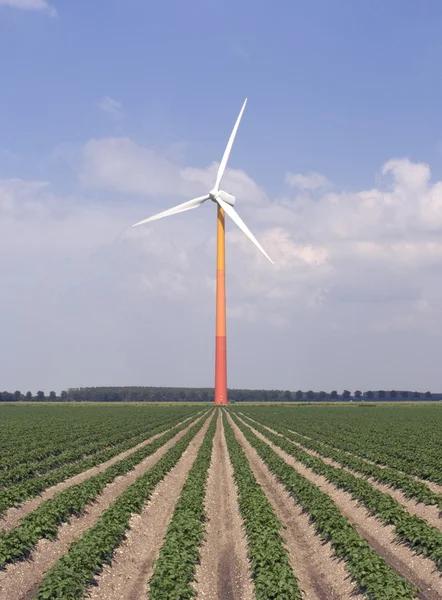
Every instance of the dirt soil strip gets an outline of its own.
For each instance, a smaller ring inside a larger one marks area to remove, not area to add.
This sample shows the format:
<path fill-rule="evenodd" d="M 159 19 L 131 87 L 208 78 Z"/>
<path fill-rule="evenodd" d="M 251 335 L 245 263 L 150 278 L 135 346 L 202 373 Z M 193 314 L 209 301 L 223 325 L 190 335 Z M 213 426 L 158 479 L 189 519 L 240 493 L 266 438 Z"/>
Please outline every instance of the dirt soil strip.
<path fill-rule="evenodd" d="M 193 424 L 201 418 L 207 419 L 207 413 L 190 424 L 126 475 L 118 477 L 103 490 L 94 503 L 88 506 L 84 515 L 77 517 L 72 517 L 70 523 L 65 523 L 59 528 L 57 538 L 52 541 L 44 539 L 39 541 L 29 560 L 18 562 L 8 565 L 6 569 L 0 573 L 0 598 L 7 600 L 29 600 L 33 598 L 45 574 L 55 563 L 62 556 L 67 552 L 71 544 L 95 523 L 104 510 L 130 485 L 141 475 L 154 465 L 188 430 Z"/>
<path fill-rule="evenodd" d="M 319 441 L 329 446 L 330 448 L 344 452 L 350 456 L 352 456 L 361 459 L 382 469 L 390 468 L 406 475 L 414 479 L 419 482 L 425 484 L 432 492 L 442 494 L 442 485 L 425 479 L 420 478 L 414 475 L 401 470 L 394 467 L 389 467 L 386 465 L 379 464 L 366 458 L 366 457 L 358 455 L 354 453 L 350 452 L 321 440 L 307 436 L 295 430 L 289 430 L 291 432 L 313 441 Z"/>
<path fill-rule="evenodd" d="M 266 429 L 275 435 L 282 437 L 287 441 L 298 447 L 310 455 L 320 459 L 325 463 L 336 468 L 339 468 L 365 480 L 369 481 L 374 488 L 382 492 L 390 495 L 404 507 L 409 513 L 425 519 L 430 525 L 442 531 L 442 521 L 440 517 L 440 511 L 438 507 L 434 505 L 426 505 L 415 500 L 407 498 L 404 493 L 379 482 L 372 478 L 363 475 L 356 471 L 354 471 L 327 457 L 324 457 L 315 451 L 309 449 L 277 432 L 269 427 L 261 425 Z"/>
<path fill-rule="evenodd" d="M 412 499 L 407 498 L 404 493 L 399 490 L 390 487 L 385 484 L 380 483 L 371 477 L 367 477 L 340 464 L 332 459 L 322 456 L 318 453 L 302 446 L 288 438 L 284 438 L 289 442 L 294 444 L 299 447 L 305 452 L 320 459 L 327 464 L 344 470 L 362 479 L 366 479 L 376 489 L 391 496 L 403 506 L 409 513 L 425 519 L 432 526 L 442 531 L 442 521 L 440 517 L 440 511 L 438 507 L 434 505 L 427 505 Z"/>
<path fill-rule="evenodd" d="M 177 501 L 190 469 L 196 457 L 211 419 L 208 419 L 175 466 L 156 488 L 150 500 L 139 515 L 135 515 L 131 518 L 130 525 L 126 538 L 116 551 L 111 565 L 106 565 L 101 573 L 97 578 L 97 587 L 90 590 L 87 598 L 94 600 L 147 600 L 148 582 L 153 572 L 153 562 L 157 559 Z"/>
<path fill-rule="evenodd" d="M 38 496 L 30 499 L 19 506 L 11 508 L 0 518 L 0 531 L 8 531 L 18 526 L 20 520 L 28 514 L 37 509 L 40 504 L 53 497 L 59 492 L 82 482 L 89 478 L 102 472 L 112 465 L 127 457 L 156 439 L 170 429 L 168 429 L 157 434 L 147 439 L 135 446 L 117 455 L 105 462 L 100 464 L 66 480 L 46 489 Z M 173 426 L 178 425 L 192 418 L 190 417 Z"/>
<path fill-rule="evenodd" d="M 205 508 L 207 518 L 205 539 L 201 547 L 200 562 L 196 569 L 196 582 L 197 600 L 254 600 L 255 596 L 247 550 L 247 543 L 237 499 L 237 492 L 233 476 L 233 472 L 224 435 L 224 430 L 220 411 L 218 419 L 210 468 L 208 478 Z"/>
<path fill-rule="evenodd" d="M 259 456 L 257 452 L 249 443 L 229 415 L 228 419 L 233 428 L 235 435 L 245 452 L 255 477 L 271 503 L 279 519 L 285 527 L 282 533 L 288 550 L 290 563 L 299 582 L 299 587 L 304 593 L 306 600 L 361 600 L 365 597 L 358 593 L 358 587 L 351 579 L 343 561 L 338 560 L 334 554 L 331 544 L 323 542 L 317 534 L 307 515 L 299 505 L 294 503 L 293 498 L 271 472 Z"/>
<path fill-rule="evenodd" d="M 267 443 L 286 463 L 293 467 L 301 474 L 332 498 L 339 510 L 355 527 L 358 532 L 370 545 L 394 570 L 405 578 L 412 584 L 421 588 L 422 592 L 419 597 L 425 600 L 442 600 L 442 579 L 441 574 L 430 559 L 416 555 L 405 545 L 398 542 L 394 533 L 393 526 L 386 526 L 376 518 L 370 515 L 366 509 L 351 498 L 350 494 L 339 489 L 327 481 L 325 477 L 316 474 L 276 446 L 261 434 L 252 428 L 256 436 Z"/>

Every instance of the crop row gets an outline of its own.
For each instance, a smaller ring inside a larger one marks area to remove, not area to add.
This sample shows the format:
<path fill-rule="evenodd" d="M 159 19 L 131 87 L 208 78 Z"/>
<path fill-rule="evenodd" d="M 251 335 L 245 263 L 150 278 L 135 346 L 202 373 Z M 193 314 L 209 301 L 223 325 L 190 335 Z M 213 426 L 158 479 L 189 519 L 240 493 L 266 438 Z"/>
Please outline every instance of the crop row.
<path fill-rule="evenodd" d="M 250 429 L 234 415 L 235 422 L 270 470 L 308 514 L 317 532 L 325 541 L 330 542 L 337 557 L 345 560 L 352 577 L 370 600 L 388 600 L 411 599 L 417 597 L 418 590 L 393 571 L 381 556 L 380 557 L 358 533 L 351 523 L 342 515 L 331 498 L 284 461 L 269 445 L 261 440 Z"/>
<path fill-rule="evenodd" d="M 250 558 L 255 589 L 256 600 L 278 599 L 301 600 L 302 596 L 297 579 L 290 566 L 287 552 L 283 545 L 283 540 L 280 533 L 283 527 L 261 487 L 257 482 L 243 450 L 236 439 L 223 410 L 223 422 L 227 446 L 234 473 L 234 478 L 237 486 L 239 507 L 244 523 L 248 546 L 248 554 Z"/>
<path fill-rule="evenodd" d="M 121 432 L 131 438 L 131 432 L 138 433 L 151 428 L 152 421 L 160 424 L 171 418 L 178 421 L 196 413 L 195 407 L 175 407 L 93 406 L 58 406 L 12 406 L 9 411 L 2 407 L 2 436 L 0 440 L 0 472 L 41 461 L 64 453 L 67 449 L 79 448 L 93 441 L 100 441 Z"/>
<path fill-rule="evenodd" d="M 389 468 L 382 468 L 377 465 L 356 456 L 330 446 L 324 443 L 301 435 L 288 429 L 284 426 L 278 423 L 272 422 L 272 429 L 284 436 L 308 449 L 312 450 L 324 457 L 329 458 L 354 471 L 372 478 L 393 488 L 402 490 L 408 498 L 413 498 L 427 505 L 437 505 L 442 511 L 442 494 L 435 493 L 425 484 L 402 472 Z"/>
<path fill-rule="evenodd" d="M 442 411 L 440 406 L 427 407 L 411 406 L 406 407 L 368 406 L 362 404 L 358 407 L 323 407 L 319 406 L 303 407 L 257 407 L 248 407 L 247 413 L 267 423 L 275 419 L 285 422 L 285 426 L 298 432 L 381 465 L 385 465 L 411 475 L 442 484 L 442 471 L 440 467 L 442 460 L 442 446 L 440 442 L 440 430 L 442 423 Z"/>
<path fill-rule="evenodd" d="M 0 515 L 4 513 L 8 508 L 18 505 L 24 501 L 37 495 L 49 487 L 85 471 L 112 458 L 138 444 L 132 438 L 125 443 L 123 442 L 118 446 L 103 450 L 90 457 L 75 463 L 66 465 L 38 477 L 32 478 L 0 491 Z M 156 427 L 150 433 L 150 437 L 168 429 L 171 425 L 168 421 Z M 145 440 L 144 434 L 139 441 Z"/>
<path fill-rule="evenodd" d="M 206 485 L 210 463 L 218 413 L 216 410 L 195 460 L 190 470 L 176 506 L 157 560 L 154 566 L 154 571 L 149 583 L 149 599 L 154 600 L 188 600 L 196 595 L 192 582 L 194 581 L 195 569 L 199 556 L 200 545 L 204 535 L 204 527 L 205 515 L 204 504 Z"/>
<path fill-rule="evenodd" d="M 187 427 L 188 423 L 181 423 L 147 445 L 141 448 L 129 456 L 112 465 L 102 472 L 78 484 L 59 492 L 51 499 L 44 502 L 34 511 L 23 518 L 19 526 L 10 531 L 0 532 L 0 568 L 4 567 L 6 563 L 27 557 L 40 539 L 44 538 L 51 539 L 56 535 L 59 526 L 68 520 L 70 516 L 81 514 L 85 507 L 99 495 L 105 487 L 117 477 L 123 475 L 134 468 L 140 462 L 152 454 L 182 430 Z"/>
<path fill-rule="evenodd" d="M 143 506 L 150 498 L 153 491 L 158 484 L 176 464 L 190 443 L 193 438 L 203 425 L 204 418 L 196 424 L 152 467 L 123 492 L 100 517 L 96 523 L 78 540 L 72 544 L 69 550 L 48 572 L 35 597 L 36 600 L 74 600 L 83 598 L 85 592 L 94 582 L 96 575 L 101 572 L 104 565 L 111 562 L 114 551 L 124 539 L 132 515 L 141 512 Z"/>
<path fill-rule="evenodd" d="M 339 488 L 350 493 L 353 498 L 363 504 L 371 514 L 376 516 L 385 524 L 394 526 L 394 532 L 399 539 L 407 544 L 415 551 L 433 560 L 439 570 L 442 570 L 442 532 L 431 526 L 423 519 L 411 514 L 398 502 L 391 496 L 376 489 L 366 480 L 358 477 L 347 471 L 326 464 L 320 459 L 305 452 L 291 442 L 271 432 L 254 422 L 253 427 L 268 439 L 316 473 L 324 477 Z"/>
<path fill-rule="evenodd" d="M 94 441 L 85 444 L 84 440 L 80 439 L 76 444 L 70 444 L 68 449 L 59 454 L 49 456 L 43 460 L 33 461 L 22 463 L 0 473 L 0 488 L 5 488 L 24 480 L 40 476 L 50 471 L 53 473 L 58 467 L 64 467 L 86 457 L 89 459 L 99 455 L 100 457 L 110 450 L 114 450 L 116 454 L 136 445 L 152 435 L 163 430 L 160 428 L 178 422 L 175 417 L 170 416 L 166 421 L 163 417 L 152 419 L 148 427 L 144 424 L 131 426 L 108 435 L 99 434 Z M 74 468 L 78 473 L 86 469 L 82 467 L 82 463 L 78 463 Z M 99 457 L 98 462 L 104 462 Z"/>

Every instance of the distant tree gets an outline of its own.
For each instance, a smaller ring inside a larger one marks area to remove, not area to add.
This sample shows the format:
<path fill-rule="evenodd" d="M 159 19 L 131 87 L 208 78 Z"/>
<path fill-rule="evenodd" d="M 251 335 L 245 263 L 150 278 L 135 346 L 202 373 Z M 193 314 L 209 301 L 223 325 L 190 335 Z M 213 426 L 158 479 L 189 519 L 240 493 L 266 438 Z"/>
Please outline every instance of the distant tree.
<path fill-rule="evenodd" d="M 314 391 L 310 390 L 306 393 L 307 398 L 309 401 L 313 401 L 315 397 Z"/>
<path fill-rule="evenodd" d="M 384 390 L 380 390 L 379 392 L 378 390 L 377 396 L 378 394 L 378 398 L 383 399 L 385 398 L 386 394 Z"/>
<path fill-rule="evenodd" d="M 336 390 L 333 390 L 330 395 L 330 397 L 332 400 L 336 400 L 338 398 L 338 394 Z"/>
<path fill-rule="evenodd" d="M 28 391 L 25 396 L 27 401 L 32 401 L 33 397 L 32 392 L 30 391 Z"/>
<path fill-rule="evenodd" d="M 425 393 L 425 397 L 428 399 L 431 399 L 432 395 L 430 391 L 428 391 Z"/>
<path fill-rule="evenodd" d="M 318 395 L 320 401 L 325 401 L 327 396 L 326 392 L 324 391 L 320 391 Z"/>
<path fill-rule="evenodd" d="M 420 392 L 415 391 L 413 394 L 413 397 L 416 399 L 420 399 L 421 395 Z"/>
<path fill-rule="evenodd" d="M 347 390 L 344 390 L 342 395 L 345 400 L 349 400 L 351 395 L 351 392 Z"/>
<path fill-rule="evenodd" d="M 20 401 L 21 397 L 21 392 L 18 390 L 17 389 L 14 393 L 14 400 L 16 401 Z"/>
<path fill-rule="evenodd" d="M 362 395 L 362 392 L 360 390 L 356 390 L 354 393 L 354 395 L 356 399 L 360 399 Z"/>
<path fill-rule="evenodd" d="M 38 400 L 42 401 L 45 398 L 44 391 L 39 390 L 36 395 Z"/>
<path fill-rule="evenodd" d="M 396 400 L 398 395 L 397 391 L 393 390 L 391 390 L 389 394 L 389 395 L 391 399 Z"/>
<path fill-rule="evenodd" d="M 285 390 L 283 394 L 282 400 L 286 402 L 290 402 L 292 399 L 292 394 L 289 390 Z"/>
<path fill-rule="evenodd" d="M 301 400 L 302 400 L 304 395 L 302 391 L 301 390 L 297 390 L 299 391 L 296 391 L 295 396 L 296 400 L 300 401 Z"/>
<path fill-rule="evenodd" d="M 367 391 L 366 394 L 367 398 L 372 399 L 374 398 L 374 392 L 370 390 L 371 391 Z"/>
<path fill-rule="evenodd" d="M 60 395 L 61 401 L 67 401 L 68 397 L 68 394 L 66 390 L 62 390 Z"/>
<path fill-rule="evenodd" d="M 57 398 L 56 393 L 55 391 L 50 391 L 49 396 L 50 401 L 56 401 Z"/>
<path fill-rule="evenodd" d="M 402 391 L 401 393 L 401 397 L 407 399 L 409 396 L 409 392 L 407 391 Z"/>

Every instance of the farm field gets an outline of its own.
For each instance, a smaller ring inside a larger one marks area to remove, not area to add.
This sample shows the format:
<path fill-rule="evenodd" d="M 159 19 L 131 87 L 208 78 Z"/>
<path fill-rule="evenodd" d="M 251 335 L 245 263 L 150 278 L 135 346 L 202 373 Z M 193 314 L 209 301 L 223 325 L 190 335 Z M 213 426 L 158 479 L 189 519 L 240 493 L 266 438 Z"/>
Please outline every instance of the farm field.
<path fill-rule="evenodd" d="M 128 600 L 227 599 L 261 600 L 442 599 L 442 405 L 413 405 L 354 404 L 350 405 L 232 405 L 220 408 L 210 404 L 175 405 L 93 404 L 45 405 L 7 404 L 0 406 L 0 598 L 5 600 L 60 599 Z"/>

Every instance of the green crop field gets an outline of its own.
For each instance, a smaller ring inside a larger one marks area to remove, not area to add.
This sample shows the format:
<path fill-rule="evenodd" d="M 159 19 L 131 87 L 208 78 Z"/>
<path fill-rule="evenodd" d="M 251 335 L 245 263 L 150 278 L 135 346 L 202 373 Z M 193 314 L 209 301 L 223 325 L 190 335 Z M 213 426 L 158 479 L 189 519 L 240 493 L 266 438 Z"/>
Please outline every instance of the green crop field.
<path fill-rule="evenodd" d="M 10 404 L 0 405 L 0 599 L 156 599 L 160 600 L 230 598 L 237 600 L 366 599 L 388 600 L 417 598 L 442 599 L 442 404 L 235 404 L 220 408 L 207 404 Z"/>

